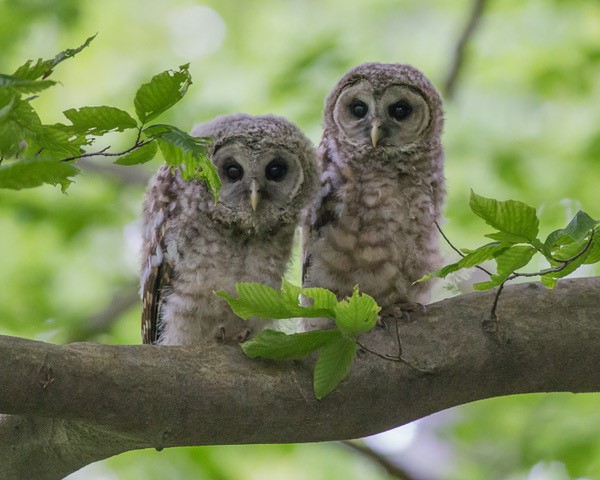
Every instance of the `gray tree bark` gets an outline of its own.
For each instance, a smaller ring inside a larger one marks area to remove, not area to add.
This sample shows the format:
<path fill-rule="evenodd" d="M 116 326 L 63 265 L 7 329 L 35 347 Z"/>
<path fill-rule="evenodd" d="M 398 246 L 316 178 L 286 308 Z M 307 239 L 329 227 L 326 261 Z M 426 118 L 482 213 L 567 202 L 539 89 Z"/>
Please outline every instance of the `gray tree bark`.
<path fill-rule="evenodd" d="M 489 315 L 495 292 L 482 292 L 453 298 L 429 305 L 426 313 L 413 313 L 411 322 L 399 326 L 405 357 L 415 364 L 430 366 L 430 374 L 365 353 L 356 360 L 347 379 L 330 395 L 318 402 L 312 393 L 312 361 L 276 362 L 247 359 L 237 346 L 213 346 L 202 348 L 100 345 L 87 343 L 57 345 L 0 335 L 0 413 L 0 470 L 3 479 L 58 479 L 92 462 L 132 449 L 198 445 L 308 442 L 357 438 L 383 431 L 450 407 L 490 397 L 521 393 L 559 391 L 582 392 L 600 391 L 600 346 L 600 278 L 562 280 L 555 290 L 547 290 L 536 283 L 513 285 L 504 289 L 498 306 L 499 334 L 495 340 L 482 332 L 481 324 Z M 396 353 L 395 332 L 380 330 L 365 335 L 364 344 L 383 353 Z"/>

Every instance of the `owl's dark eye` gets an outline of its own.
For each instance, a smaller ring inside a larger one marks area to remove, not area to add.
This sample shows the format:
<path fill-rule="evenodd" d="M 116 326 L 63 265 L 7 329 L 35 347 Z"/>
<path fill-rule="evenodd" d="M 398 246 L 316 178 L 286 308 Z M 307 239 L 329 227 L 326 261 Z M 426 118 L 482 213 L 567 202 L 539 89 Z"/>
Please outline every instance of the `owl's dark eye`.
<path fill-rule="evenodd" d="M 366 115 L 368 111 L 368 107 L 366 103 L 362 101 L 358 100 L 354 100 L 350 105 L 350 110 L 351 114 L 357 118 L 364 118 Z"/>
<path fill-rule="evenodd" d="M 244 175 L 244 171 L 242 167 L 236 162 L 232 162 L 225 165 L 223 169 L 225 176 L 231 181 L 235 182 L 241 179 Z"/>
<path fill-rule="evenodd" d="M 411 105 L 404 101 L 398 101 L 388 107 L 388 112 L 391 117 L 397 120 L 402 120 L 408 117 L 412 113 L 412 109 Z"/>
<path fill-rule="evenodd" d="M 287 165 L 284 160 L 277 158 L 270 162 L 267 166 L 265 170 L 265 174 L 267 179 L 273 181 L 278 181 L 282 179 L 286 174 L 288 169 Z"/>

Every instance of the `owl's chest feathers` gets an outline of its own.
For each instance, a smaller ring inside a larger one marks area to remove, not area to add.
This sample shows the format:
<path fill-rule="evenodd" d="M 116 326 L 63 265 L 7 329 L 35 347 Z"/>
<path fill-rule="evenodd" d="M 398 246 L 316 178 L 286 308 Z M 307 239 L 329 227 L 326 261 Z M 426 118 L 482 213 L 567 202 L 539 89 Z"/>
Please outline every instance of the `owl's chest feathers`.
<path fill-rule="evenodd" d="M 418 258 L 426 258 L 435 243 L 435 231 L 432 227 L 435 219 L 434 202 L 431 185 L 417 176 L 406 175 L 395 169 L 384 171 L 362 172 L 359 176 L 348 170 L 339 172 L 341 180 L 336 189 L 332 203 L 334 210 L 333 221 L 323 229 L 321 238 L 313 251 L 324 265 L 329 276 L 318 281 L 324 286 L 332 281 L 343 290 L 351 289 L 357 283 L 366 291 L 376 296 L 386 295 L 391 285 L 410 283 L 409 279 L 399 280 L 399 275 L 419 278 L 427 268 Z"/>
<path fill-rule="evenodd" d="M 202 224 L 190 224 L 180 230 L 181 234 L 177 237 L 171 237 L 167 245 L 167 257 L 172 262 L 175 272 L 174 291 L 178 289 L 177 284 L 186 285 L 192 295 L 212 295 L 213 290 L 226 290 L 234 294 L 236 282 L 252 282 L 271 283 L 271 278 L 279 279 L 284 273 L 291 246 L 294 228 L 282 229 L 270 235 L 241 235 L 234 232 L 225 232 L 208 222 Z"/>
<path fill-rule="evenodd" d="M 391 247 L 415 240 L 420 235 L 430 230 L 435 214 L 431 185 L 417 177 L 403 174 L 392 168 L 386 171 L 366 172 L 358 175 L 352 172 L 343 172 L 343 181 L 336 192 L 336 219 L 333 223 L 330 235 L 341 237 L 344 234 L 351 234 L 357 238 L 357 246 L 363 248 L 374 244 Z"/>

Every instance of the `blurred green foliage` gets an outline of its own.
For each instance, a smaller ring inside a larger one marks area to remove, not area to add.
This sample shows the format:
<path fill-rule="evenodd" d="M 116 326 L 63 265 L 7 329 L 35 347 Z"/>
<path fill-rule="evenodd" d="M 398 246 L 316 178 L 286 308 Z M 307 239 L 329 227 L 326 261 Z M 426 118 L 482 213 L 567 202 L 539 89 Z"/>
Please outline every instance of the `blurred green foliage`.
<path fill-rule="evenodd" d="M 111 105 L 129 111 L 136 88 L 157 72 L 189 62 L 194 83 L 183 100 L 160 120 L 189 132 L 194 123 L 239 110 L 254 114 L 271 112 L 291 118 L 318 143 L 323 99 L 340 76 L 351 66 L 365 61 L 408 62 L 422 69 L 441 89 L 452 59 L 454 48 L 472 4 L 466 0 L 358 0 L 256 0 L 161 1 L 4 0 L 0 5 L 0 72 L 11 72 L 27 58 L 47 58 L 97 32 L 95 44 L 59 69 L 53 79 L 62 82 L 34 102 L 45 124 L 64 121 L 61 111 L 86 105 Z M 457 246 L 475 248 L 483 235 L 490 232 L 468 210 L 470 187 L 489 198 L 521 200 L 536 207 L 545 235 L 565 224 L 580 208 L 600 219 L 600 3 L 596 0 L 507 0 L 489 3 L 476 34 L 467 47 L 467 62 L 461 70 L 455 97 L 446 103 L 446 169 L 449 193 L 445 231 Z M 108 167 L 109 161 L 89 161 L 66 195 L 49 186 L 23 191 L 0 191 L 0 333 L 60 342 L 79 339 L 90 321 L 99 319 L 117 295 L 137 289 L 138 219 L 145 180 L 158 165 L 157 161 L 140 167 Z M 534 479 L 600 478 L 599 396 L 556 394 L 493 399 L 454 409 L 444 425 L 418 427 L 442 439 L 451 451 L 438 475 L 446 479 Z M 94 465 L 73 476 L 80 479 L 189 478 L 230 479 L 387 478 L 383 470 L 335 445 L 211 447 L 128 453 Z M 139 306 L 130 305 L 89 340 L 111 343 L 139 343 Z M 477 273 L 452 279 L 439 287 L 439 297 L 471 290 L 471 285 L 483 279 Z M 133 142 L 133 138 L 108 137 L 96 146 L 125 147 Z M 414 462 L 400 451 L 397 456 L 408 469 Z M 428 463 L 435 464 L 436 450 L 427 450 Z M 598 274 L 597 267 L 589 266 L 579 274 Z M 448 261 L 457 260 L 447 247 Z"/>

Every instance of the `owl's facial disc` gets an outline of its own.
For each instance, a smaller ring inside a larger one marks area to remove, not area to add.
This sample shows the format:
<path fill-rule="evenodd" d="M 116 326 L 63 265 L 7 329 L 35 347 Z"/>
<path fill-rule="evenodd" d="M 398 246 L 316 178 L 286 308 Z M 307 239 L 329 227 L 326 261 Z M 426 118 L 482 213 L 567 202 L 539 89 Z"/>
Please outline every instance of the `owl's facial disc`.
<path fill-rule="evenodd" d="M 219 195 L 219 204 L 230 212 L 234 222 L 244 224 L 248 222 L 252 224 L 272 224 L 284 212 L 289 210 L 304 181 L 304 176 L 301 162 L 297 155 L 284 146 L 263 141 L 248 143 L 239 139 L 232 139 L 216 148 L 212 160 L 218 170 L 222 185 Z"/>
<path fill-rule="evenodd" d="M 402 147 L 415 142 L 430 123 L 430 108 L 421 93 L 407 85 L 392 85 L 381 91 L 376 91 L 368 81 L 364 80 L 349 87 L 342 91 L 335 105 L 333 114 L 334 121 L 344 134 L 347 142 L 353 145 L 376 148 L 381 147 Z"/>

